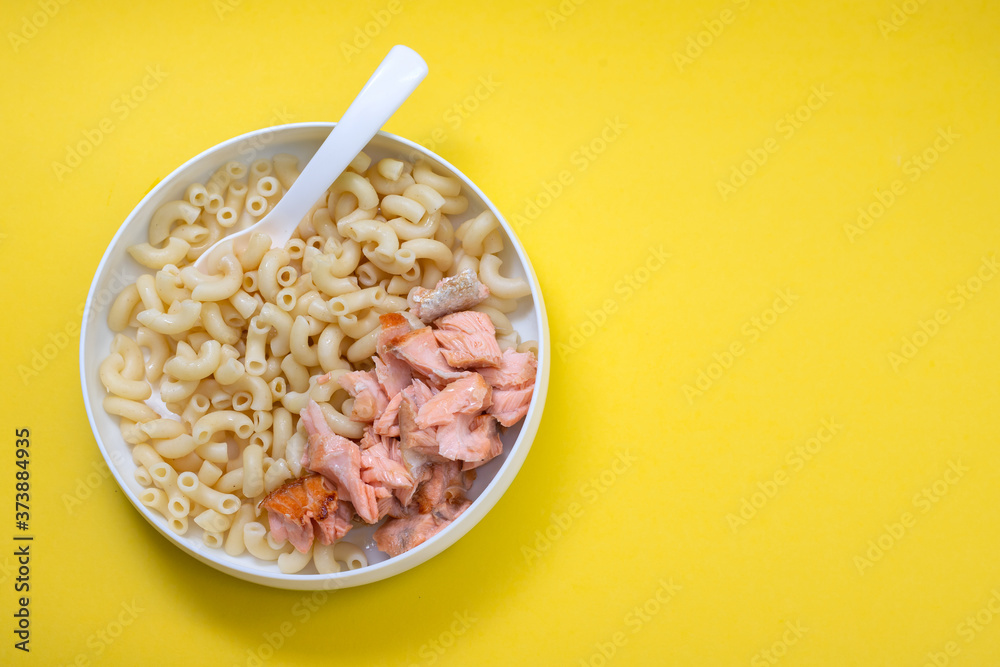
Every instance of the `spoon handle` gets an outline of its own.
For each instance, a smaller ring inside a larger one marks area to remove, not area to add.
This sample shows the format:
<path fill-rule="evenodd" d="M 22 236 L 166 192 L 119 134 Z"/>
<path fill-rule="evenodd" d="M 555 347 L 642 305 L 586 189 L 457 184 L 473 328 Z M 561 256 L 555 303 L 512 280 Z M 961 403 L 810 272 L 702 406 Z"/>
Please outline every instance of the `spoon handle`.
<path fill-rule="evenodd" d="M 429 66 L 414 50 L 402 45 L 397 45 L 392 48 L 323 143 L 299 175 L 289 190 L 279 201 L 264 221 L 275 245 L 283 245 L 308 211 L 427 75 Z"/>

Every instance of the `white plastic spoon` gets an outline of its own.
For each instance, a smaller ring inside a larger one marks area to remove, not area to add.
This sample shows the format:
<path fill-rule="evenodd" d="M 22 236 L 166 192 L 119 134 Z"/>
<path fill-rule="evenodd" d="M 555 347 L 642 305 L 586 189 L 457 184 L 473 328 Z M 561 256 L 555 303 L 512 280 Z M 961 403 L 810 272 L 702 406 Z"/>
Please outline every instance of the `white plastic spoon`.
<path fill-rule="evenodd" d="M 406 46 L 398 45 L 393 47 L 351 104 L 337 124 L 289 189 L 269 213 L 254 225 L 221 239 L 200 256 L 193 265 L 200 271 L 206 272 L 216 265 L 217 259 L 226 253 L 245 244 L 251 234 L 262 232 L 272 237 L 272 246 L 283 246 L 290 238 L 295 229 L 309 210 L 427 75 L 428 66 L 421 56 Z"/>
<path fill-rule="evenodd" d="M 416 52 L 406 46 L 398 45 L 393 47 L 289 189 L 269 213 L 254 225 L 221 239 L 200 256 L 193 265 L 204 273 L 216 265 L 218 258 L 244 245 L 252 233 L 263 232 L 271 237 L 273 246 L 283 246 L 289 239 L 303 217 L 389 118 L 404 102 L 428 73 L 428 65 Z M 164 417 L 175 418 L 160 397 L 158 386 L 153 386 L 152 396 L 144 402 Z"/>

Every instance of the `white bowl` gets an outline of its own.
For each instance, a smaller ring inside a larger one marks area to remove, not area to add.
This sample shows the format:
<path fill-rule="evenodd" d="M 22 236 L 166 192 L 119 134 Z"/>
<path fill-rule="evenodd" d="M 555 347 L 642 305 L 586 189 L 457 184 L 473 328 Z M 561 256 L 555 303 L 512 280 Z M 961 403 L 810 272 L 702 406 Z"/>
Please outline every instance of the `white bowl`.
<path fill-rule="evenodd" d="M 194 523 L 186 535 L 179 536 L 168 529 L 165 519 L 137 501 L 142 488 L 135 480 L 130 446 L 122 440 L 117 418 L 107 415 L 101 405 L 106 392 L 98 377 L 98 366 L 109 352 L 113 334 L 106 322 L 108 307 L 122 287 L 133 282 L 140 273 L 149 272 L 126 253 L 126 246 L 145 241 L 151 214 L 162 202 L 182 198 L 186 186 L 193 182 L 205 183 L 220 166 L 233 159 L 246 163 L 280 153 L 295 154 L 304 165 L 336 124 L 332 123 L 297 123 L 258 130 L 232 139 L 207 150 L 183 164 L 151 190 L 130 213 L 111 242 L 98 267 L 88 297 L 80 336 L 80 364 L 82 391 L 86 410 L 98 445 L 113 474 L 129 501 L 160 533 L 190 555 L 219 570 L 248 581 L 285 589 L 331 589 L 365 584 L 403 572 L 435 556 L 468 532 L 496 503 L 512 482 L 527 455 L 541 419 L 547 390 L 550 351 L 548 326 L 539 285 L 526 255 L 501 213 L 471 180 L 436 154 L 406 139 L 380 131 L 364 149 L 374 160 L 394 156 L 412 161 L 419 156 L 429 160 L 440 173 L 450 173 L 461 180 L 470 210 L 452 219 L 457 224 L 487 208 L 500 220 L 507 245 L 502 255 L 504 272 L 528 280 L 532 294 L 510 318 L 523 340 L 538 340 L 538 371 L 532 403 L 524 420 L 503 435 L 504 453 L 481 468 L 469 496 L 474 502 L 460 517 L 434 537 L 404 554 L 391 558 L 376 549 L 371 539 L 372 527 L 355 527 L 344 539 L 363 547 L 369 560 L 369 567 L 332 574 L 282 574 L 275 563 L 261 561 L 247 554 L 235 558 L 203 544 L 200 530 Z"/>

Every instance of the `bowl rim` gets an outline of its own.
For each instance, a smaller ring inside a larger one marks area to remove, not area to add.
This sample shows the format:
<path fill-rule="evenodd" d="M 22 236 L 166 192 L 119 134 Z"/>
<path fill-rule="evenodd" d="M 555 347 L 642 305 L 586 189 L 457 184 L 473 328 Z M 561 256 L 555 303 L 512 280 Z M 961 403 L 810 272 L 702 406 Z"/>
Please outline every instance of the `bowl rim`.
<path fill-rule="evenodd" d="M 125 496 L 144 519 L 179 549 L 218 570 L 245 581 L 279 588 L 305 590 L 330 590 L 355 586 L 382 580 L 411 569 L 429 560 L 451 546 L 478 524 L 496 504 L 512 483 L 527 456 L 538 430 L 547 394 L 550 366 L 550 343 L 546 312 L 540 285 L 531 263 L 512 227 L 496 206 L 466 174 L 433 151 L 404 137 L 380 130 L 372 140 L 386 140 L 408 151 L 410 157 L 427 157 L 457 177 L 498 219 L 529 283 L 534 306 L 530 313 L 536 320 L 538 335 L 538 367 L 534 394 L 521 429 L 506 458 L 479 495 L 461 516 L 425 542 L 404 553 L 360 569 L 328 574 L 289 574 L 265 571 L 239 563 L 225 562 L 194 548 L 160 523 L 150 510 L 139 502 L 122 476 L 112 455 L 102 439 L 86 387 L 95 380 L 87 377 L 86 351 L 88 335 L 95 313 L 94 306 L 100 280 L 110 267 L 112 251 L 151 199 L 156 198 L 161 191 L 175 184 L 173 180 L 194 164 L 233 146 L 264 135 L 278 136 L 297 130 L 333 130 L 337 122 L 318 121 L 283 124 L 254 130 L 213 145 L 187 160 L 155 184 L 129 212 L 108 244 L 95 270 L 82 316 L 79 350 L 80 389 L 92 434 L 104 460 Z"/>

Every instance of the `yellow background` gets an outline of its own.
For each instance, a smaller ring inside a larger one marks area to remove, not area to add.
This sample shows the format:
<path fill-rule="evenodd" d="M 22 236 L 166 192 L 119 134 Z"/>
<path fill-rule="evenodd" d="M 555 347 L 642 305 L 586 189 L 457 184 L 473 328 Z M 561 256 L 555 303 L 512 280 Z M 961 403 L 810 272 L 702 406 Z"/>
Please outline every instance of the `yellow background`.
<path fill-rule="evenodd" d="M 997 320 L 1000 280 L 974 281 L 1000 247 L 995 191 L 1000 79 L 1000 5 L 983 2 L 783 2 L 765 1 L 496 3 L 424 2 L 281 3 L 246 0 L 151 3 L 5 2 L 0 62 L 3 88 L 0 241 L 3 368 L 0 457 L 0 661 L 4 664 L 243 664 L 286 624 L 282 644 L 265 664 L 915 665 L 1000 663 L 1000 620 L 988 607 L 1000 583 Z M 430 75 L 385 129 L 428 144 L 471 176 L 514 222 L 545 292 L 554 351 L 547 410 L 531 454 L 505 497 L 471 533 L 430 563 L 383 582 L 334 593 L 311 609 L 308 593 L 274 590 L 229 578 L 185 556 L 145 523 L 101 469 L 80 396 L 75 325 L 99 257 L 122 220 L 152 185 L 189 157 L 231 136 L 279 122 L 336 119 L 391 45 L 413 46 L 430 64 Z M 32 653 L 13 650 L 14 428 L 32 429 Z M 68 175 L 54 167 L 105 118 L 114 128 Z M 142 84 L 149 66 L 165 74 L 123 118 L 120 99 Z M 900 194 L 857 235 L 858 208 L 872 208 L 896 180 Z M 52 357 L 36 375 L 20 374 L 49 343 Z M 903 364 L 904 337 L 923 345 Z M 957 297 L 959 284 L 980 289 L 967 301 Z M 661 267 L 650 259 L 658 249 L 670 256 Z M 837 434 L 820 431 L 825 418 L 837 423 Z M 912 166 L 926 151 L 929 169 Z"/>

